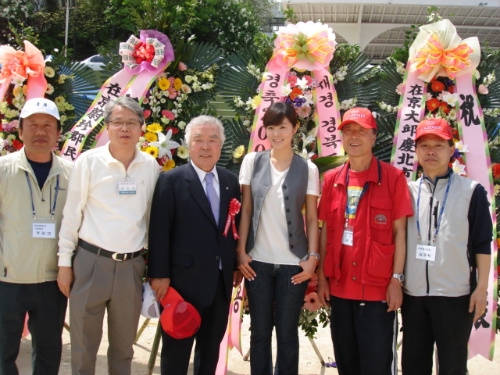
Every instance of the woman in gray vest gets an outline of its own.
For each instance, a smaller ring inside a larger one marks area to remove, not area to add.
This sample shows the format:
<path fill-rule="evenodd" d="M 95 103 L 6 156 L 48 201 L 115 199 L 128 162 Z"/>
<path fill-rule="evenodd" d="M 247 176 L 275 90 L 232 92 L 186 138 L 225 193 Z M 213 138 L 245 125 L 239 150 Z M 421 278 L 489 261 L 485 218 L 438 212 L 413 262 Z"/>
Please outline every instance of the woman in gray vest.
<path fill-rule="evenodd" d="M 271 146 L 270 150 L 249 153 L 243 160 L 239 178 L 242 191 L 242 210 L 239 230 L 240 238 L 237 249 L 238 267 L 244 277 L 250 308 L 251 332 L 250 362 L 252 375 L 273 375 L 271 347 L 273 324 L 276 328 L 277 344 L 277 360 L 275 374 L 298 374 L 299 349 L 298 334 L 298 322 L 308 281 L 313 275 L 319 259 L 318 244 L 317 201 L 319 194 L 318 168 L 312 163 L 293 153 L 292 140 L 298 129 L 297 113 L 290 103 L 276 102 L 268 108 L 263 118 L 267 138 Z M 302 210 L 305 204 L 305 230 Z"/>

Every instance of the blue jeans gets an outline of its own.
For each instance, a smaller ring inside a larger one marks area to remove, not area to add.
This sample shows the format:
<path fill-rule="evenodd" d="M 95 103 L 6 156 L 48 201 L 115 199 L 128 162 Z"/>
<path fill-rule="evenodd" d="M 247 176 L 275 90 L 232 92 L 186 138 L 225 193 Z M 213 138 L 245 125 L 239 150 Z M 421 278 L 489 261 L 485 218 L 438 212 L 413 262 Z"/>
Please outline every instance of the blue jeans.
<path fill-rule="evenodd" d="M 276 375 L 298 375 L 299 350 L 298 331 L 298 321 L 307 285 L 307 281 L 297 285 L 292 284 L 291 277 L 303 271 L 300 266 L 272 264 L 252 261 L 250 265 L 257 275 L 253 281 L 244 280 L 249 301 L 251 322 L 250 361 L 252 375 L 269 375 L 273 374 L 272 365 L 272 349 L 271 345 L 273 325 L 276 327 L 277 346 Z"/>

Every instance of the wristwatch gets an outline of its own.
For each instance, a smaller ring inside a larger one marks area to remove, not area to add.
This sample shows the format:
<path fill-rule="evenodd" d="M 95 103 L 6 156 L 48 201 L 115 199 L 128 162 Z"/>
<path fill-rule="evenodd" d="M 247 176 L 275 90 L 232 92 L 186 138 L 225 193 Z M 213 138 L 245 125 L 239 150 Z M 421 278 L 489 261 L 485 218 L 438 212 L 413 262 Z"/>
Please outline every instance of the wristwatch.
<path fill-rule="evenodd" d="M 312 257 L 316 258 L 316 259 L 319 263 L 320 258 L 320 254 L 316 252 L 309 252 L 308 254 L 308 258 L 312 256 Z"/>
<path fill-rule="evenodd" d="M 300 260 L 303 261 L 307 261 L 311 256 L 315 258 L 319 263 L 320 258 L 320 254 L 316 252 L 309 252 Z"/>
<path fill-rule="evenodd" d="M 401 284 L 404 282 L 405 278 L 403 273 L 394 273 L 392 276 L 392 278 L 394 278 L 398 280 Z"/>

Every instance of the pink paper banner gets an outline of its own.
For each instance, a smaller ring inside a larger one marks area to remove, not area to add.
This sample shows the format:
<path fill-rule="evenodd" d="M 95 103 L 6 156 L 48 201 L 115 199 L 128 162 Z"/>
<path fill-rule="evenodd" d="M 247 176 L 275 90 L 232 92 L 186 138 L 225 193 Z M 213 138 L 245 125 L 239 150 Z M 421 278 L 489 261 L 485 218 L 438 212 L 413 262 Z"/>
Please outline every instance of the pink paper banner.
<path fill-rule="evenodd" d="M 216 371 L 216 375 L 225 375 L 227 371 L 228 354 L 230 349 L 235 348 L 242 354 L 241 343 L 241 326 L 243 310 L 243 301 L 245 296 L 244 279 L 243 279 L 239 286 L 234 288 L 230 305 L 228 323 L 226 331 L 223 340 L 221 341 L 220 348 L 219 360 Z"/>
<path fill-rule="evenodd" d="M 73 161 L 79 156 L 88 137 L 102 122 L 105 104 L 120 96 L 126 95 L 136 99 L 141 103 L 147 91 L 158 75 L 162 73 L 174 59 L 173 48 L 167 36 L 155 30 L 141 30 L 139 39 L 132 35 L 126 43 L 121 43 L 120 50 L 125 67 L 106 81 L 87 112 L 74 126 L 68 139 L 61 150 L 60 156 Z M 102 126 L 91 147 L 100 146 L 107 142 L 108 138 Z M 136 53 L 140 52 L 143 57 L 147 51 L 151 52 L 147 59 L 141 58 L 140 64 L 136 59 Z M 153 48 L 148 50 L 148 46 Z"/>
<path fill-rule="evenodd" d="M 268 107 L 275 102 L 282 101 L 281 89 L 285 82 L 286 75 L 288 74 L 288 70 L 277 64 L 276 60 L 273 57 L 268 63 L 266 67 L 266 71 L 263 76 L 264 77 L 260 86 L 261 89 L 259 94 L 260 102 L 256 110 L 248 148 L 249 152 L 256 151 L 262 151 L 270 148 L 270 145 L 266 135 L 265 129 L 263 125 L 262 119 Z"/>
<path fill-rule="evenodd" d="M 483 113 L 478 101 L 474 81 L 471 74 L 465 74 L 456 78 L 456 87 L 459 94 L 459 108 L 458 112 L 459 126 L 459 132 L 464 144 L 468 146 L 469 151 L 464 156 L 466 164 L 468 177 L 478 181 L 486 190 L 489 202 L 491 202 L 490 211 L 493 222 L 493 228 L 496 228 L 496 223 L 494 190 L 487 134 L 485 129 Z M 497 244 L 494 239 L 491 246 L 492 252 L 488 293 L 487 307 L 484 314 L 473 325 L 471 336 L 469 342 L 469 357 L 471 358 L 478 354 L 491 360 L 493 359 L 494 345 L 496 328 L 497 294 L 496 288 L 497 272 L 495 265 L 497 250 Z"/>
<path fill-rule="evenodd" d="M 100 124 L 103 118 L 104 108 L 107 103 L 124 94 L 128 88 L 128 84 L 134 76 L 123 69 L 108 79 L 104 84 L 91 105 L 85 114 L 74 126 L 69 137 L 62 148 L 60 154 L 61 157 L 74 161 L 80 154 L 87 138 L 92 131 Z"/>
<path fill-rule="evenodd" d="M 340 115 L 337 94 L 333 84 L 333 78 L 331 74 L 328 70 L 323 68 L 319 70 L 313 71 L 313 77 L 316 81 L 316 87 L 313 91 L 313 97 L 316 105 L 315 112 L 316 110 L 315 118 L 318 128 L 317 136 L 318 156 L 333 156 L 344 155 L 338 124 L 340 123 Z"/>
<path fill-rule="evenodd" d="M 404 92 L 401 98 L 397 118 L 392 152 L 391 157 L 391 164 L 404 171 L 408 181 L 414 181 L 417 164 L 415 160 L 415 144 L 414 140 L 417 126 L 425 114 L 425 101 L 427 84 L 417 77 L 417 72 L 410 72 L 407 68 L 407 72 L 403 84 L 404 88 Z M 407 66 L 409 69 L 410 61 Z"/>

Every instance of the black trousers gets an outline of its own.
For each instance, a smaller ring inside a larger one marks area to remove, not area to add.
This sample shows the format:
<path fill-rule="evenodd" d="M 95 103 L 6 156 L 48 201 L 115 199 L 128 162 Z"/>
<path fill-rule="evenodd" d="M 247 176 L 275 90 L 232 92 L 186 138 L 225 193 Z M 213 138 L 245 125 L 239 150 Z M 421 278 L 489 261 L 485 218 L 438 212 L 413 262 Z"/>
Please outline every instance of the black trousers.
<path fill-rule="evenodd" d="M 0 375 L 18 375 L 18 370 L 15 362 L 19 352 L 21 339 L 25 321 L 26 313 L 29 315 L 28 327 L 32 337 L 32 363 L 34 375 L 58 375 L 61 357 L 62 341 L 61 336 L 66 312 L 67 298 L 60 292 L 56 281 L 33 284 L 21 284 L 0 282 Z"/>
<path fill-rule="evenodd" d="M 470 296 L 452 297 L 425 296 L 416 297 L 404 294 L 402 309 L 403 339 L 402 358 L 402 369 L 404 375 L 432 375 L 434 344 L 436 344 L 439 367 L 439 375 L 465 375 L 467 370 L 467 347 L 473 323 L 473 313 L 468 312 Z"/>
<path fill-rule="evenodd" d="M 194 305 L 200 314 L 201 318 L 201 325 L 197 333 L 193 336 L 183 339 L 176 339 L 170 336 L 162 330 L 161 370 L 161 375 L 180 375 L 187 374 L 192 347 L 196 338 L 193 375 L 214 375 L 218 363 L 220 343 L 224 336 L 227 326 L 230 302 L 226 296 L 224 287 L 222 271 L 219 274 L 218 284 L 215 297 L 211 305 L 202 307 Z"/>
<path fill-rule="evenodd" d="M 331 296 L 330 303 L 332 308 L 331 323 L 331 330 L 334 347 L 335 359 L 339 375 L 393 375 L 397 373 L 396 341 L 397 337 L 397 318 L 395 312 L 387 312 L 388 306 L 386 302 L 378 301 L 364 301 L 343 299 Z"/>

